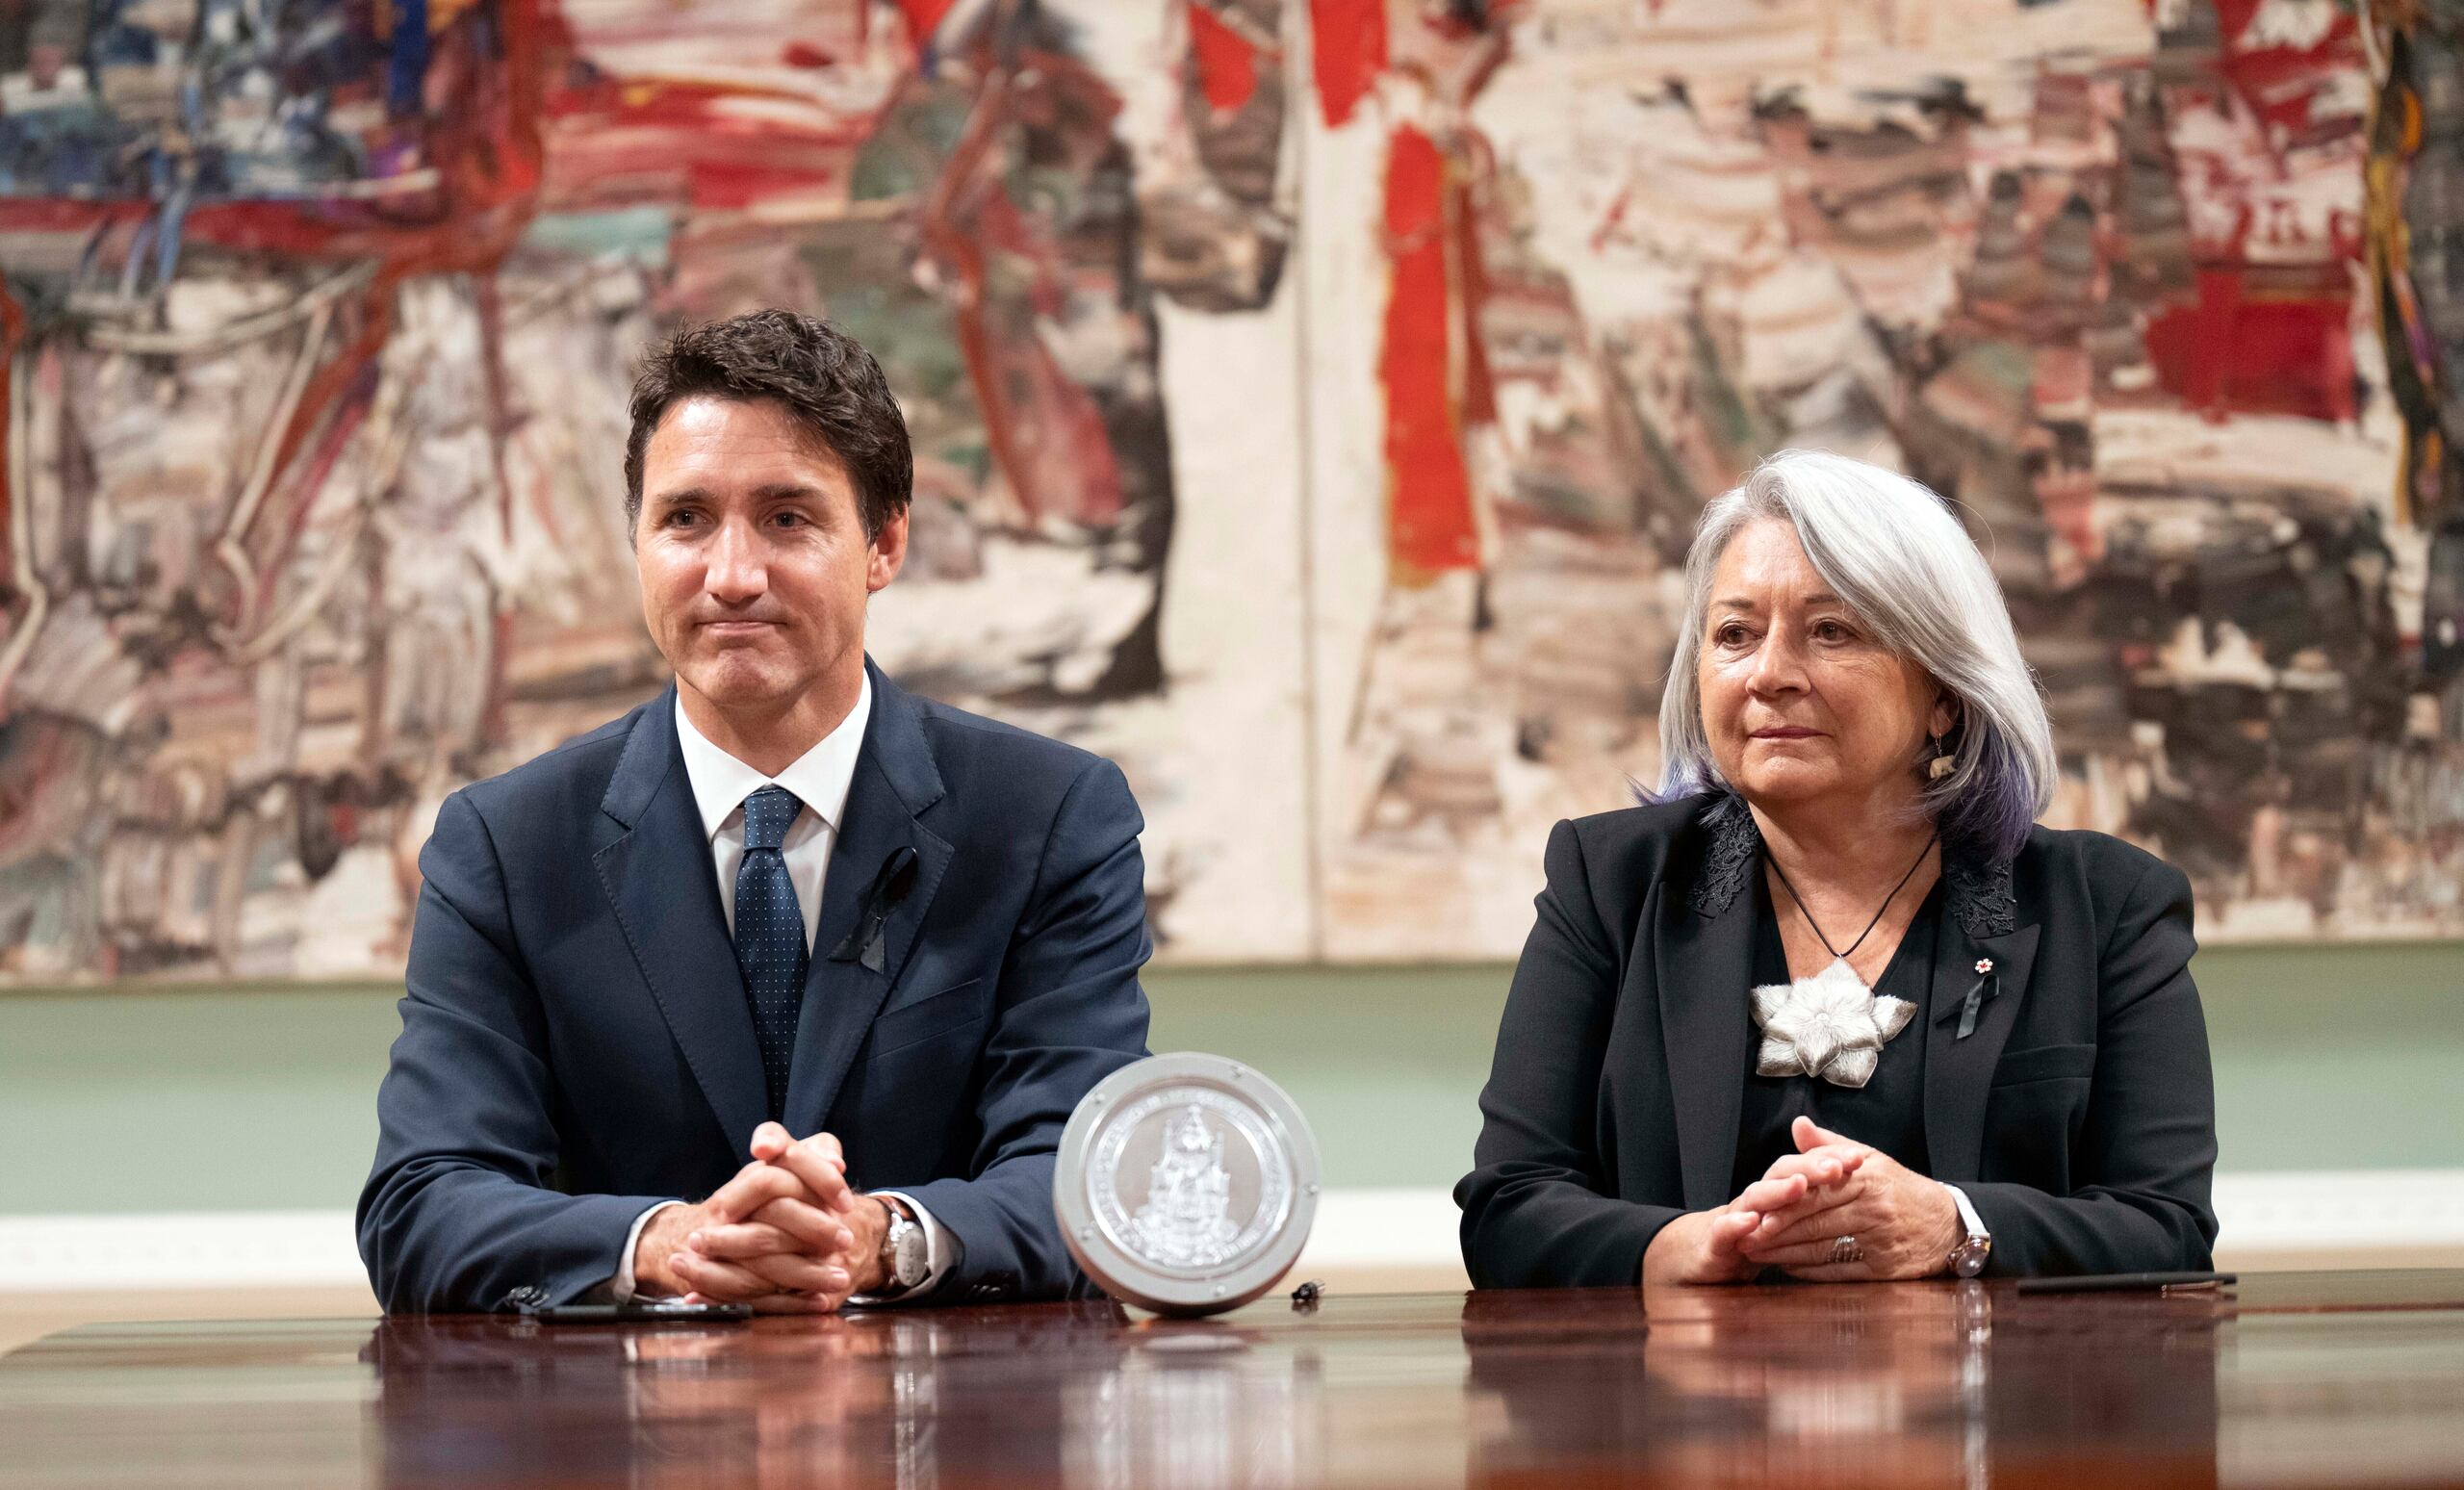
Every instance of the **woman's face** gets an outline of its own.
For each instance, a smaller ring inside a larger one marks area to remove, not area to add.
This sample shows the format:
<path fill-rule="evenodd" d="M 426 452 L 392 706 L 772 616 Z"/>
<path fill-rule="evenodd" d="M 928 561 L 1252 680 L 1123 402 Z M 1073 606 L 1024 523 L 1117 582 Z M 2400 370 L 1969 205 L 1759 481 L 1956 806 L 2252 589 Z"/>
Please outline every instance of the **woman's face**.
<path fill-rule="evenodd" d="M 1736 534 L 1722 554 L 1710 587 L 1703 642 L 1696 663 L 1704 727 L 1719 770 L 1749 801 L 1771 809 L 1824 804 L 1845 809 L 1901 806 L 1917 792 L 1930 736 L 1947 732 L 1955 717 L 1951 706 L 1923 669 L 1884 648 L 1810 565 L 1790 523 L 1758 519 Z"/>

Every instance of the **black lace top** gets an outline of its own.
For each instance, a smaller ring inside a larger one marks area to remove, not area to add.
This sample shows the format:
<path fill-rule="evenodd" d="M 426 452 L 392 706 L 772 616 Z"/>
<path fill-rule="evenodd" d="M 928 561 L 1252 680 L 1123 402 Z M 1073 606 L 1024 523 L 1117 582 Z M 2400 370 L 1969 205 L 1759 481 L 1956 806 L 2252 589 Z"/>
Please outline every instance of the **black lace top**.
<path fill-rule="evenodd" d="M 1803 1115 L 1826 1128 L 1878 1148 L 1919 1174 L 1927 1172 L 1923 1106 L 1927 986 L 1936 954 L 1945 897 L 1945 883 L 1938 881 L 1920 907 L 1876 986 L 1877 992 L 1906 999 L 1917 1006 L 1917 1016 L 1883 1047 L 1874 1074 L 1863 1088 L 1847 1088 L 1810 1076 L 1765 1077 L 1755 1073 L 1755 1053 L 1760 1042 L 1758 1029 L 1749 1040 L 1732 1195 L 1762 1177 L 1776 1159 L 1798 1151 L 1789 1130 L 1794 1118 Z M 1752 981 L 1757 986 L 1789 981 L 1786 958 L 1766 875 L 1752 875 L 1756 904 Z"/>

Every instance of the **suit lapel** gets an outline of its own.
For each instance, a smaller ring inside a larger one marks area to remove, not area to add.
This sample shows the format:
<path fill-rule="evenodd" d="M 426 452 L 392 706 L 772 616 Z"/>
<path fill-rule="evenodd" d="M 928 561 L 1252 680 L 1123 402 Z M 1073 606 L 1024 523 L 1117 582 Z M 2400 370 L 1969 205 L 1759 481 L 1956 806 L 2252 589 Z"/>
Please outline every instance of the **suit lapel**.
<path fill-rule="evenodd" d="M 673 687 L 647 707 L 633 728 L 601 807 L 626 832 L 593 855 L 597 874 L 636 963 L 730 1143 L 740 1152 L 765 1116 L 764 1084 L 745 991 L 719 899 L 712 860 L 677 743 Z"/>
<path fill-rule="evenodd" d="M 825 880 L 784 1107 L 785 1125 L 800 1138 L 822 1128 L 861 1041 L 902 972 L 953 853 L 951 845 L 917 819 L 943 796 L 943 787 L 914 703 L 868 663 L 874 688 L 874 705 Z M 882 962 L 879 970 L 866 966 L 858 946 L 838 955 L 869 909 L 864 902 L 886 862 L 904 847 L 916 855 L 913 876 L 881 922 Z"/>
<path fill-rule="evenodd" d="M 1924 1122 L 1931 1177 L 1950 1184 L 1978 1179 L 1987 1100 L 1993 1071 L 2013 1027 L 2029 982 L 2041 927 L 2031 923 L 1997 935 L 1973 936 L 1951 907 L 1946 906 L 1925 1016 L 1928 1044 L 1924 1079 Z M 1972 1033 L 1964 1040 L 1958 1036 L 1963 1003 L 1982 976 L 1989 978 Z M 1990 960 L 1990 974 L 1979 975 L 1978 963 Z"/>
<path fill-rule="evenodd" d="M 1749 999 L 1756 896 L 1750 889 L 1733 892 L 1715 908 L 1663 891 L 1658 896 L 1655 969 L 1686 1209 L 1706 1210 L 1730 1200 L 1750 1032 Z"/>

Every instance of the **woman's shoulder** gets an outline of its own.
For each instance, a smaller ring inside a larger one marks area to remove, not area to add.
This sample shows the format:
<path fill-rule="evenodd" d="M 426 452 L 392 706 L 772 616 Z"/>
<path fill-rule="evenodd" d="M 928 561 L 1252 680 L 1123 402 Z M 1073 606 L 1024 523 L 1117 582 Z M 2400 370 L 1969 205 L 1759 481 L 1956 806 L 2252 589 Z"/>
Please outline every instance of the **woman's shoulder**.
<path fill-rule="evenodd" d="M 1588 847 L 1618 848 L 1671 840 L 1698 827 L 1723 800 L 1715 793 L 1700 792 L 1663 799 L 1644 801 L 1637 805 L 1570 819 L 1563 825 Z"/>
<path fill-rule="evenodd" d="M 2077 865 L 2100 874 L 2116 874 L 2134 879 L 2173 867 L 2158 855 L 2124 838 L 2095 830 L 2050 828 L 2040 825 L 2032 829 L 2021 861 L 2032 858 L 2049 864 Z"/>
<path fill-rule="evenodd" d="M 2040 825 L 2032 830 L 2027 844 L 2014 864 L 2015 877 L 2023 901 L 2033 886 L 2040 895 L 2059 886 L 2080 886 L 2102 921 L 2109 921 L 2136 904 L 2156 912 L 2178 901 L 2187 907 L 2192 892 L 2188 876 L 2159 855 L 2120 837 L 2097 831 L 2050 829 Z"/>
<path fill-rule="evenodd" d="M 1550 839 L 1550 867 L 1553 880 L 1570 865 L 1565 856 L 1576 856 L 1586 878 L 1597 884 L 1611 882 L 1633 883 L 1656 879 L 1675 865 L 1688 864 L 1702 856 L 1698 842 L 1711 830 L 1708 821 L 1722 800 L 1713 793 L 1697 793 L 1561 821 Z"/>

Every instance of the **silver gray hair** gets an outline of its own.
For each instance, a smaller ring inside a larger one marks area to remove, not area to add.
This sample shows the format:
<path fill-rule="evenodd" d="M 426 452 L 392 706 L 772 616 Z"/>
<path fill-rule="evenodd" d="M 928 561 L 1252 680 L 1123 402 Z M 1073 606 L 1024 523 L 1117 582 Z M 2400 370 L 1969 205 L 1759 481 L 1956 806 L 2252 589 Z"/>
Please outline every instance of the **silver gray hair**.
<path fill-rule="evenodd" d="M 1957 701 L 1959 718 L 1946 741 L 1956 764 L 1947 777 L 1925 783 L 1919 803 L 1945 837 L 2001 859 L 2015 853 L 2051 801 L 2059 767 L 2043 696 L 2021 653 L 2001 590 L 1985 558 L 1944 502 L 1921 484 L 1879 466 L 1827 452 L 1786 450 L 1761 462 L 1739 486 L 1707 504 L 1686 560 L 1686 597 L 1660 712 L 1663 797 L 1733 786 L 1719 776 L 1702 717 L 1697 670 L 1712 579 L 1726 547 L 1750 523 L 1767 518 L 1789 522 L 1814 570 L 1888 650 L 1919 665 Z"/>

